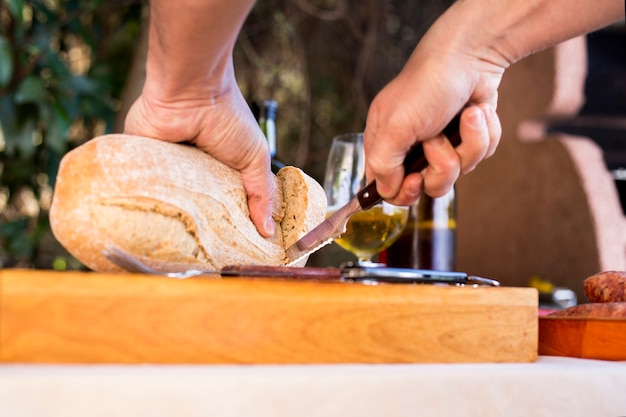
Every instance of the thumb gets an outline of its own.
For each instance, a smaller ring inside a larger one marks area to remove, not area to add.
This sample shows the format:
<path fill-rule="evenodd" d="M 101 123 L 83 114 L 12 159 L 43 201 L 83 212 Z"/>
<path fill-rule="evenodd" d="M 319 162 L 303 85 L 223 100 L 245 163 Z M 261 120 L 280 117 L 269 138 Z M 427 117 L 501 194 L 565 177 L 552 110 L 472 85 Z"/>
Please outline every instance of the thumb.
<path fill-rule="evenodd" d="M 275 233 L 275 225 L 272 216 L 273 201 L 275 188 L 274 184 L 273 175 L 270 169 L 270 164 L 268 158 L 260 158 L 252 164 L 241 171 L 244 187 L 247 195 L 250 217 L 260 234 L 264 237 L 272 237 Z"/>

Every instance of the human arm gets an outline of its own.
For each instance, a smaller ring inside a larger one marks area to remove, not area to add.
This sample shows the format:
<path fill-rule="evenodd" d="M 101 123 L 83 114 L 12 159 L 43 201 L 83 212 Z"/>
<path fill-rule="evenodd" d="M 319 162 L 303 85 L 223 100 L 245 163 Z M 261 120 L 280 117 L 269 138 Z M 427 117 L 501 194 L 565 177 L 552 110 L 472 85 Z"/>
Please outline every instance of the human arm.
<path fill-rule="evenodd" d="M 239 31 L 253 4 L 254 0 L 184 0 L 178 1 L 150 0 L 150 12 L 149 45 L 146 66 L 146 81 L 141 95 L 132 106 L 126 119 L 124 132 L 174 142 L 190 142 L 219 160 L 241 172 L 248 198 L 250 217 L 262 235 L 269 236 L 274 233 L 274 225 L 271 219 L 271 202 L 274 192 L 270 168 L 270 159 L 267 143 L 236 83 L 232 58 L 232 53 Z"/>
<path fill-rule="evenodd" d="M 504 72 L 508 66 L 526 56 L 565 40 L 600 28 L 624 17 L 624 0 L 507 0 L 459 0 L 446 11 L 429 30 L 416 48 L 403 69 L 377 96 L 370 107 L 365 132 L 365 144 L 368 177 L 377 181 L 379 192 L 389 201 L 398 204 L 410 204 L 416 200 L 422 189 L 432 196 L 440 196 L 448 190 L 460 174 L 471 171 L 479 162 L 493 154 L 501 136 L 500 122 L 495 112 L 498 98 L 497 90 Z M 403 180 L 402 162 L 408 149 L 418 142 L 422 142 L 430 166 L 422 174 L 412 174 Z M 456 150 L 438 134 L 452 117 L 466 106 L 461 119 L 462 144 Z"/>

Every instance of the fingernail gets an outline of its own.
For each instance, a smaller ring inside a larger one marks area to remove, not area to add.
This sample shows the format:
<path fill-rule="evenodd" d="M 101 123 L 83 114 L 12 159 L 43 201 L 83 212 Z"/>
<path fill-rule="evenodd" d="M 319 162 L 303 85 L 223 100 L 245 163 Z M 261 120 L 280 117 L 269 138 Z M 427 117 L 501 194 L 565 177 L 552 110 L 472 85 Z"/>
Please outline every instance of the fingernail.
<path fill-rule="evenodd" d="M 469 125 L 476 129 L 482 129 L 485 125 L 485 116 L 482 110 L 478 108 L 477 108 L 471 112 L 469 118 L 468 116 L 468 121 Z"/>
<path fill-rule="evenodd" d="M 380 195 L 389 195 L 391 188 L 385 184 L 378 182 L 376 186 L 378 191 Z"/>
<path fill-rule="evenodd" d="M 274 236 L 275 232 L 275 224 L 272 218 L 271 217 L 265 220 L 265 229 L 269 236 Z"/>
<path fill-rule="evenodd" d="M 408 190 L 408 196 L 413 199 L 415 199 L 419 198 L 422 192 L 421 186 L 420 188 L 412 189 Z"/>
<path fill-rule="evenodd" d="M 440 135 L 428 140 L 430 145 L 440 147 L 446 145 L 447 140 L 444 136 Z"/>

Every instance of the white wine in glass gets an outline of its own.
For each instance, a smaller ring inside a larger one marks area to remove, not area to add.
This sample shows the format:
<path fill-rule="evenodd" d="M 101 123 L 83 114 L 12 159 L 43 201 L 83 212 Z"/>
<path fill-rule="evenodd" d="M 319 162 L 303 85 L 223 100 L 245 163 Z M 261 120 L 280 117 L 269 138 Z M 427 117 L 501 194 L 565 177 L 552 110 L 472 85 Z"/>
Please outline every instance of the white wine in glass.
<path fill-rule="evenodd" d="M 408 208 L 392 205 L 384 201 L 367 210 L 358 212 L 351 216 L 347 224 L 346 232 L 333 241 L 339 246 L 355 255 L 360 263 L 370 262 L 375 255 L 392 244 L 401 234 L 406 224 L 408 216 Z M 327 162 L 324 186 L 328 203 L 328 217 L 349 201 L 365 186 L 365 162 L 363 150 L 361 133 L 350 133 L 334 137 Z"/>
<path fill-rule="evenodd" d="M 359 263 L 370 262 L 374 256 L 394 243 L 401 234 L 406 224 L 408 211 L 403 207 L 393 206 L 384 202 L 368 210 L 362 211 L 352 215 L 347 224 L 346 232 L 334 240 L 339 246 L 357 256 Z M 329 212 L 330 216 L 334 212 Z"/>

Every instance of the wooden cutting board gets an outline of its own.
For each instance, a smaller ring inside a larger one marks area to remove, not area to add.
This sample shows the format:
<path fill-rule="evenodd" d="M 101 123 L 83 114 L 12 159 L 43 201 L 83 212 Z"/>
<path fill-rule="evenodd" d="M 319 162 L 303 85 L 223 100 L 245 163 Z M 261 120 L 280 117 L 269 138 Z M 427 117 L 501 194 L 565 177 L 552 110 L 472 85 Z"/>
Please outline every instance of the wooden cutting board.
<path fill-rule="evenodd" d="M 626 360 L 626 320 L 622 319 L 599 318 L 593 319 L 575 318 L 539 317 L 539 339 L 538 352 L 542 355 L 563 356 L 592 359 L 611 360 Z"/>
<path fill-rule="evenodd" d="M 366 285 L 357 283 L 288 281 L 276 279 L 232 278 L 199 278 L 180 280 L 134 274 L 112 274 L 23 270 L 0 270 L 0 362 L 50 363 L 261 364 L 479 362 L 532 362 L 537 358 L 537 291 L 529 288 L 462 287 L 396 284 Z"/>

